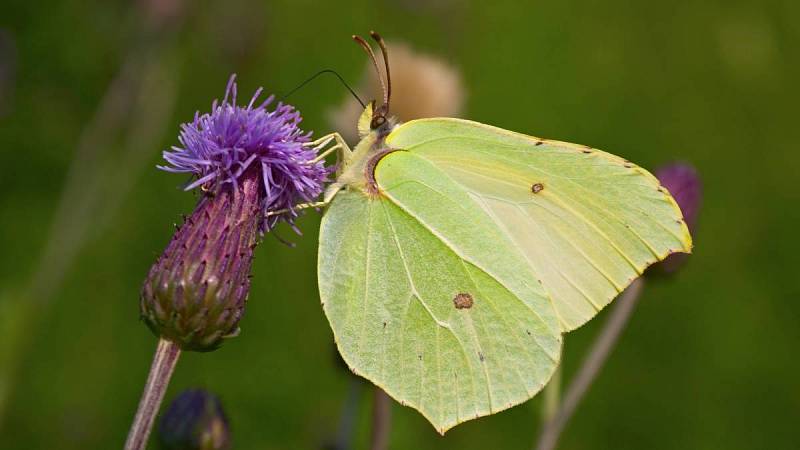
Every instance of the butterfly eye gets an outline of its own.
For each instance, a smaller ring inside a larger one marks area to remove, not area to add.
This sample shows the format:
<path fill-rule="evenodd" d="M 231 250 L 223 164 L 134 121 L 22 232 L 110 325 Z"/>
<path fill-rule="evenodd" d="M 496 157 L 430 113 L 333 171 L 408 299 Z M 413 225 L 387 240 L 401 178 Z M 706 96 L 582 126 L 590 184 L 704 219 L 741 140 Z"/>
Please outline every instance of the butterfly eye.
<path fill-rule="evenodd" d="M 386 122 L 386 118 L 381 115 L 377 115 L 379 116 L 374 117 L 371 123 L 371 129 L 375 129 L 381 126 Z"/>

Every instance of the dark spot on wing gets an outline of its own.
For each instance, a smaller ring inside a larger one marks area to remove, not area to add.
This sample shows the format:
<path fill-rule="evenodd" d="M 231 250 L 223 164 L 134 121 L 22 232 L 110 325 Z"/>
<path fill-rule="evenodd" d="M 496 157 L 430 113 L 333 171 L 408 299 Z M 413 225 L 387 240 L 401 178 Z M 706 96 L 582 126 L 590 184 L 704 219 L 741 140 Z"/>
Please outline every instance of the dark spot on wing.
<path fill-rule="evenodd" d="M 483 353 L 482 352 L 478 352 L 478 355 L 481 362 L 485 361 L 485 357 Z"/>
<path fill-rule="evenodd" d="M 541 141 L 537 141 L 535 144 L 535 146 L 539 146 L 543 144 L 545 142 Z"/>
<path fill-rule="evenodd" d="M 468 293 L 459 293 L 453 298 L 453 302 L 456 309 L 468 309 L 472 307 L 474 303 L 473 297 Z"/>
<path fill-rule="evenodd" d="M 544 185 L 541 183 L 534 183 L 531 187 L 531 191 L 532 193 L 537 194 L 540 192 L 544 189 Z"/>
<path fill-rule="evenodd" d="M 593 153 L 592 152 L 590 148 L 588 148 L 583 150 L 582 149 L 582 153 L 587 154 Z"/>

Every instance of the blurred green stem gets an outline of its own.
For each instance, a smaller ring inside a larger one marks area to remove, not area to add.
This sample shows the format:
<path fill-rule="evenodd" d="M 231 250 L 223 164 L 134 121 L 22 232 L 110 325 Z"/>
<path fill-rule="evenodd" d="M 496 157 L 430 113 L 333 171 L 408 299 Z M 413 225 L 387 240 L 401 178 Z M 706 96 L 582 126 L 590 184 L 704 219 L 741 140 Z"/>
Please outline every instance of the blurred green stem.
<path fill-rule="evenodd" d="M 15 293 L 4 292 L 0 294 L 0 342 L 3 342 L 0 346 L 0 424 L 2 424 L 2 413 L 10 404 L 9 399 L 13 391 L 13 386 L 11 374 L 15 372 L 26 354 L 23 350 L 27 348 L 28 334 L 28 325 L 33 322 L 35 316 L 40 309 L 39 304 L 31 301 L 27 298 L 20 299 Z"/>
<path fill-rule="evenodd" d="M 2 319 L 14 325 L 0 328 L 0 430 L 4 424 L 5 407 L 13 403 L 13 386 L 37 331 L 48 308 L 57 297 L 66 276 L 80 251 L 89 239 L 98 235 L 124 203 L 124 198 L 133 186 L 138 175 L 151 158 L 152 152 L 142 150 L 156 148 L 170 122 L 178 89 L 176 78 L 178 67 L 174 43 L 178 27 L 154 33 L 149 29 L 141 31 L 109 86 L 92 117 L 83 130 L 65 180 L 64 186 L 42 254 L 25 289 L 12 298 L 4 298 L 4 303 L 19 302 L 24 304 L 12 307 L 0 305 L 0 309 L 16 314 Z M 108 170 L 113 167 L 124 167 L 126 170 Z M 121 138 L 121 144 L 114 143 Z"/>
<path fill-rule="evenodd" d="M 181 351 L 177 344 L 160 337 L 142 396 L 125 444 L 125 450 L 145 450 L 153 424 Z"/>
<path fill-rule="evenodd" d="M 542 412 L 542 422 L 545 424 L 554 418 L 558 410 L 560 399 L 561 389 L 562 373 L 561 364 L 556 369 L 547 385 L 544 387 L 544 396 Z"/>
<path fill-rule="evenodd" d="M 611 313 L 574 379 L 569 386 L 564 396 L 564 400 L 553 417 L 545 424 L 536 446 L 536 450 L 555 450 L 560 435 L 575 410 L 612 351 L 622 331 L 625 327 L 640 297 L 644 282 L 642 276 L 633 281 L 614 303 Z"/>

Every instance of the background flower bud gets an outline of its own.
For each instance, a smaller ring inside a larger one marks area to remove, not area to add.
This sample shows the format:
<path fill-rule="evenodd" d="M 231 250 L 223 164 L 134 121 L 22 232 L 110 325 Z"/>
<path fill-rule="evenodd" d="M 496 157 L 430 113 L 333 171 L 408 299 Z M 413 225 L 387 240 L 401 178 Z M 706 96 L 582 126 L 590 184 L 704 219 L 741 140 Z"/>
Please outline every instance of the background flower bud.
<path fill-rule="evenodd" d="M 695 228 L 702 198 L 702 185 L 699 177 L 694 167 L 685 163 L 672 163 L 656 169 L 655 175 L 661 183 L 671 194 L 680 208 L 689 229 L 693 233 Z M 659 270 L 665 273 L 674 273 L 684 264 L 688 255 L 683 253 L 677 253 L 669 256 L 657 266 Z"/>
<path fill-rule="evenodd" d="M 158 439 L 163 450 L 226 450 L 231 448 L 231 439 L 228 421 L 218 398 L 210 392 L 200 389 L 190 389 L 184 391 L 175 398 L 161 418 L 158 431 Z"/>
<path fill-rule="evenodd" d="M 10 112 L 12 96 L 16 72 L 17 60 L 17 52 L 14 38 L 10 31 L 4 28 L 0 28 L 0 118 Z"/>

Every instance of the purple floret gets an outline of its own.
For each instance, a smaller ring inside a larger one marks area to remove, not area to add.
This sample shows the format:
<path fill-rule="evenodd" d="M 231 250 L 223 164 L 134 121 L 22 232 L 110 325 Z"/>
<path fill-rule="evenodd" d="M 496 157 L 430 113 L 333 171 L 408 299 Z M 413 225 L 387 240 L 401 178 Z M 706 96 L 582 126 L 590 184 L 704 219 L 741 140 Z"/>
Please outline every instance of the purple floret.
<path fill-rule="evenodd" d="M 168 172 L 194 174 L 196 179 L 185 188 L 189 190 L 200 187 L 213 193 L 218 191 L 228 184 L 234 189 L 238 189 L 243 176 L 260 176 L 262 184 L 261 201 L 264 213 L 291 208 L 299 203 L 311 202 L 322 193 L 329 171 L 324 165 L 324 161 L 311 162 L 317 155 L 316 150 L 302 145 L 310 141 L 311 133 L 300 130 L 301 115 L 291 105 L 280 103 L 271 112 L 267 108 L 275 97 L 271 96 L 256 106 L 262 88 L 257 90 L 247 106 L 236 106 L 237 87 L 234 74 L 229 81 L 222 102 L 214 101 L 210 113 L 196 113 L 193 122 L 181 124 L 180 145 L 162 153 L 169 165 L 157 166 Z M 282 219 L 293 225 L 298 211 L 265 217 L 262 231 L 268 231 Z"/>

